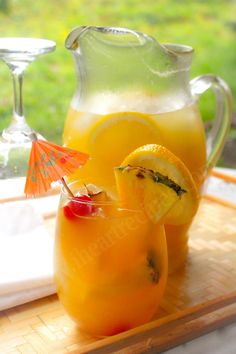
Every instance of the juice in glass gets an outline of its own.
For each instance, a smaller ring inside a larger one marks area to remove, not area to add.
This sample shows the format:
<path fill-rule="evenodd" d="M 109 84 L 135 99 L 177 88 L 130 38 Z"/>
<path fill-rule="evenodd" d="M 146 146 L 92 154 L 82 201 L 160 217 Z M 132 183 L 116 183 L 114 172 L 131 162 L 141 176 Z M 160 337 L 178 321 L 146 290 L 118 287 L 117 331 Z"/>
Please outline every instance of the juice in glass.
<path fill-rule="evenodd" d="M 103 109 L 97 106 L 94 110 L 101 112 L 97 114 L 76 109 L 76 107 L 71 107 L 66 120 L 64 132 L 64 144 L 69 147 L 82 151 L 86 151 L 90 154 L 91 159 L 85 167 L 72 176 L 72 180 L 83 176 L 93 176 L 94 180 L 101 182 L 108 187 L 114 184 L 114 179 L 113 168 L 120 165 L 125 157 L 132 151 L 141 145 L 153 143 L 163 145 L 171 151 L 184 162 L 192 174 L 197 186 L 200 191 L 204 178 L 206 163 L 206 148 L 204 127 L 202 121 L 199 111 L 195 102 L 178 109 L 155 114 L 145 113 L 136 112 L 132 111 L 119 111 L 122 107 L 122 101 L 121 99 L 119 108 L 115 107 L 115 113 L 102 113 Z M 170 225 L 165 225 L 169 259 L 169 271 L 173 272 L 185 261 L 188 249 L 188 238 L 187 233 L 190 223 L 178 226 Z M 139 106 L 144 106 L 144 110 L 152 112 L 155 108 L 151 105 L 157 98 L 147 103 L 143 99 Z M 112 112 L 112 105 L 108 104 L 109 98 L 102 97 L 106 104 L 107 109 Z M 98 105 L 101 104 L 102 99 L 97 99 Z M 136 99 L 136 107 L 140 100 Z"/>
<path fill-rule="evenodd" d="M 82 330 L 97 336 L 112 335 L 130 329 L 146 322 L 154 315 L 162 297 L 166 283 L 167 273 L 167 253 L 164 227 L 160 225 L 154 225 L 145 215 L 142 210 L 129 210 L 120 208 L 118 201 L 114 197 L 104 200 L 88 202 L 74 201 L 75 214 L 71 216 L 68 206 L 72 198 L 63 190 L 61 197 L 57 218 L 55 250 L 55 277 L 58 295 L 67 312 L 77 323 Z M 69 186 L 75 195 L 85 183 L 75 181 Z M 78 211 L 82 208 L 91 208 L 86 215 L 79 215 Z"/>

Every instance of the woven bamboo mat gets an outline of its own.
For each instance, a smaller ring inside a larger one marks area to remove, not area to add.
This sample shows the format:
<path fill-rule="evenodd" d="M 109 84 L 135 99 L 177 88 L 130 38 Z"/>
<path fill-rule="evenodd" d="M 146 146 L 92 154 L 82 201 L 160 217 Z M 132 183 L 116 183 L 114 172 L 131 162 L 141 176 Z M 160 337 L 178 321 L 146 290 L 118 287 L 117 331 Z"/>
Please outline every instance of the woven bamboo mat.
<path fill-rule="evenodd" d="M 160 310 L 156 317 L 159 319 L 141 327 L 107 339 L 98 340 L 80 332 L 66 314 L 58 301 L 56 295 L 42 299 L 4 311 L 0 315 L 0 353 L 21 353 L 25 354 L 32 353 L 46 354 L 53 353 L 116 353 L 139 353 L 154 347 L 156 353 L 202 334 L 208 331 L 236 320 L 236 307 L 235 302 L 236 294 L 236 209 L 226 205 L 221 205 L 212 200 L 203 199 L 198 214 L 190 231 L 190 247 L 188 260 L 185 267 L 173 276 L 169 277 L 166 293 Z M 162 331 L 162 336 L 157 335 Z"/>

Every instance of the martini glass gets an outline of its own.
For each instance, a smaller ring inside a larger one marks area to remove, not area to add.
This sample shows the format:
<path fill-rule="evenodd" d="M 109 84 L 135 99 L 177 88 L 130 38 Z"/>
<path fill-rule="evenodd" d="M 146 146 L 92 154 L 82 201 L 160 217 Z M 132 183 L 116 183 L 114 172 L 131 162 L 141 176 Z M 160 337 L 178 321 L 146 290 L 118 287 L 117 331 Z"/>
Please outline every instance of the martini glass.
<path fill-rule="evenodd" d="M 25 176 L 27 168 L 28 159 L 32 141 L 35 133 L 37 137 L 42 139 L 42 137 L 33 130 L 27 123 L 24 116 L 23 103 L 23 94 L 22 90 L 24 74 L 25 69 L 30 63 L 34 61 L 36 57 L 54 51 L 56 46 L 55 42 L 46 39 L 30 38 L 0 38 L 0 59 L 6 63 L 12 73 L 14 98 L 13 103 L 13 113 L 11 123 L 0 135 L 0 179 Z"/>

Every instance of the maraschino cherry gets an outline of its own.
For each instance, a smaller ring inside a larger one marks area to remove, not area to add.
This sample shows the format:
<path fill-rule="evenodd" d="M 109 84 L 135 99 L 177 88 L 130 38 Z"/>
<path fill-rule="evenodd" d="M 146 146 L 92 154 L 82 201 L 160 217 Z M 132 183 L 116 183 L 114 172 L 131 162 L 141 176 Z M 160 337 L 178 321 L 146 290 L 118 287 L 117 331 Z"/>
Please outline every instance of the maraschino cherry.
<path fill-rule="evenodd" d="M 66 205 L 65 205 L 63 209 L 64 211 L 64 215 L 69 219 L 74 219 L 79 216 L 87 216 L 91 215 L 94 211 L 94 207 L 92 204 L 92 200 L 89 196 L 85 195 L 80 195 L 82 196 L 77 196 L 73 197 L 71 201 Z"/>

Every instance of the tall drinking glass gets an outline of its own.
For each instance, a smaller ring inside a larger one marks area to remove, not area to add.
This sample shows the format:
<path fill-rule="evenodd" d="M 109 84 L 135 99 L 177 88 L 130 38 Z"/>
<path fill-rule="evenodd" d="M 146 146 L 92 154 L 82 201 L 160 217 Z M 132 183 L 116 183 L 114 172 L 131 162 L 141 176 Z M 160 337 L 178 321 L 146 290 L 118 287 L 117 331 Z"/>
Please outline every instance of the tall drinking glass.
<path fill-rule="evenodd" d="M 65 308 L 69 314 L 83 330 L 97 336 L 112 335 L 129 329 L 144 323 L 150 319 L 156 311 L 164 291 L 167 275 L 167 254 L 164 227 L 160 225 L 155 225 L 147 218 L 142 210 L 129 210 L 120 208 L 119 203 L 115 198 L 104 196 L 104 191 L 96 195 L 92 202 L 82 198 L 72 198 L 63 188 L 57 218 L 55 249 L 55 277 L 58 295 Z M 85 187 L 85 181 L 76 181 L 69 185 L 75 195 Z"/>

